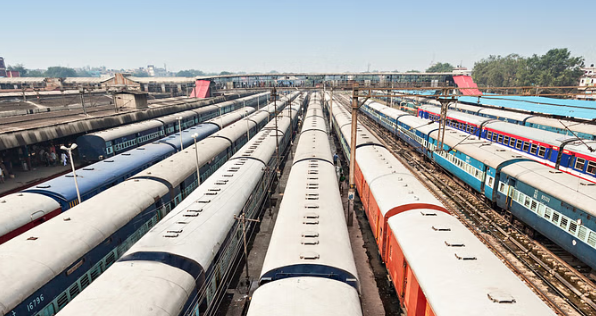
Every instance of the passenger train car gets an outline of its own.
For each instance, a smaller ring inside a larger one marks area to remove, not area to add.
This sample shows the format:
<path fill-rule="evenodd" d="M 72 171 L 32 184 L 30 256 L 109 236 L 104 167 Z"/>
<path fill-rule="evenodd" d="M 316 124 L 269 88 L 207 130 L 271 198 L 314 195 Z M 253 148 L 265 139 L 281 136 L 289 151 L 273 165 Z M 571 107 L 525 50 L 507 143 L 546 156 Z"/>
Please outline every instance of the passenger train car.
<path fill-rule="evenodd" d="M 518 152 L 522 155 L 592 182 L 596 182 L 596 141 L 583 140 L 576 137 L 566 137 L 556 133 L 508 123 L 496 120 L 453 111 L 447 111 L 448 126 L 491 141 Z M 440 116 L 440 109 L 433 106 L 423 106 L 418 109 L 419 116 L 436 121 Z"/>
<path fill-rule="evenodd" d="M 286 110 L 278 116 L 277 125 L 272 121 L 194 192 L 129 250 L 100 278 L 63 310 L 61 316 L 75 315 L 214 315 L 235 271 L 235 263 L 242 250 L 242 223 L 234 218 L 243 214 L 252 219 L 259 216 L 273 179 L 277 163 L 276 142 L 280 143 L 280 152 L 284 151 L 290 143 L 292 125 L 297 123 L 299 106 L 296 106 L 290 115 Z"/>
<path fill-rule="evenodd" d="M 248 312 L 248 316 L 277 315 L 334 315 L 351 316 L 362 315 L 359 298 L 359 281 L 351 247 L 334 164 L 332 157 L 323 109 L 320 101 L 315 101 L 311 99 L 310 104 L 304 117 L 302 129 L 290 173 L 260 277 L 260 286 L 252 297 Z"/>
<path fill-rule="evenodd" d="M 223 114 L 237 110 L 246 106 L 250 106 L 254 107 L 258 104 L 265 104 L 268 93 L 259 94 L 238 99 L 210 105 L 141 122 L 122 126 L 81 136 L 77 139 L 78 151 L 81 161 L 86 161 L 91 162 L 105 159 L 129 150 L 154 141 L 167 135 L 179 132 L 180 128 L 183 130 L 216 117 Z M 180 123 L 177 118 L 181 118 Z"/>
<path fill-rule="evenodd" d="M 203 139 L 247 115 L 255 111 L 252 107 L 234 111 L 185 130 L 180 133 L 169 136 L 153 143 L 148 144 L 82 168 L 76 172 L 81 200 L 84 201 L 98 194 L 103 191 L 120 183 L 132 176 L 179 151 L 182 146 L 190 146 L 194 141 L 191 135 L 197 133 L 197 142 Z M 0 244 L 28 230 L 73 207 L 79 203 L 76 189 L 73 179 L 73 173 L 68 173 L 20 192 L 0 198 Z M 31 197 L 37 202 L 31 203 Z"/>
<path fill-rule="evenodd" d="M 488 249 L 423 186 L 408 169 L 404 166 L 363 126 L 359 124 L 357 132 L 356 162 L 356 186 L 378 247 L 379 253 L 388 270 L 390 279 L 407 315 L 483 315 L 489 313 L 493 315 L 556 315 L 553 311 L 542 301 Z M 344 155 L 349 158 L 351 127 L 351 115 L 342 107 L 333 107 L 334 130 L 341 141 Z"/>
<path fill-rule="evenodd" d="M 369 116 L 430 159 L 483 195 L 495 206 L 509 212 L 524 223 L 548 238 L 596 270 L 596 185 L 583 179 L 553 169 L 489 141 L 448 127 L 444 141 L 444 151 L 437 151 L 438 123 L 428 123 L 428 121 L 382 105 L 374 102 L 368 102 L 362 107 L 363 112 Z"/>
<path fill-rule="evenodd" d="M 543 116 L 532 113 L 516 112 L 509 110 L 500 109 L 489 107 L 483 107 L 467 103 L 457 102 L 449 107 L 450 109 L 461 112 L 478 116 L 530 127 L 569 136 L 575 136 L 589 140 L 596 140 L 596 125 L 588 122 L 579 122 Z M 439 101 L 428 99 L 424 99 L 417 101 L 412 98 L 406 98 L 408 101 L 436 106 L 440 106 Z"/>
<path fill-rule="evenodd" d="M 295 93 L 287 98 L 281 98 L 276 109 L 272 104 L 248 117 L 197 143 L 197 149 L 192 146 L 147 169 L 141 173 L 99 194 L 69 211 L 10 240 L 0 246 L 0 301 L 0 314 L 35 315 L 52 315 L 60 310 L 117 260 L 152 227 L 198 186 L 196 150 L 201 147 L 199 161 L 201 182 L 206 180 L 235 153 L 290 100 L 296 97 Z"/>

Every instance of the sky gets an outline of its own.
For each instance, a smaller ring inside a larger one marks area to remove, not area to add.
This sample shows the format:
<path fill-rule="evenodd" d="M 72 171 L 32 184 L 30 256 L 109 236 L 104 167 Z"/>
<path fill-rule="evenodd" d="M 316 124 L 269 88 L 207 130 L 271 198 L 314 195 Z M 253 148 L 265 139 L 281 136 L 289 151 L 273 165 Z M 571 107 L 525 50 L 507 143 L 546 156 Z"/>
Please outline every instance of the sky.
<path fill-rule="evenodd" d="M 230 0 L 129 1 L 125 0 L 79 1 L 3 1 L 0 5 L 3 29 L 0 44 L 0 54 L 8 65 L 21 64 L 28 68 L 103 66 L 115 69 L 129 69 L 154 65 L 172 70 L 197 69 L 207 72 L 231 71 L 236 72 L 340 72 L 425 70 L 434 62 L 447 62 L 472 68 L 475 62 L 492 55 L 519 54 L 523 56 L 542 55 L 552 48 L 568 48 L 573 56 L 583 56 L 587 64 L 596 64 L 596 42 L 593 30 L 596 1 L 507 0 L 497 1 L 402 1 L 302 0 L 298 1 Z"/>

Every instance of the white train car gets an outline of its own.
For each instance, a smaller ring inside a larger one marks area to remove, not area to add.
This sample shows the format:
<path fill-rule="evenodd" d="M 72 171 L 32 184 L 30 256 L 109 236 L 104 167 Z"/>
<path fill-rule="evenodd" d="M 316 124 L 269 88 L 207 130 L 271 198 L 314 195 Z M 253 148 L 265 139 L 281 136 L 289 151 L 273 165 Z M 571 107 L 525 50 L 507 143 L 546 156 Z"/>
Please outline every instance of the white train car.
<path fill-rule="evenodd" d="M 260 277 L 260 288 L 253 294 L 248 316 L 281 315 L 362 315 L 358 296 L 359 288 L 359 281 L 352 252 L 334 165 L 322 106 L 318 101 L 311 101 L 305 117 L 293 163 Z"/>

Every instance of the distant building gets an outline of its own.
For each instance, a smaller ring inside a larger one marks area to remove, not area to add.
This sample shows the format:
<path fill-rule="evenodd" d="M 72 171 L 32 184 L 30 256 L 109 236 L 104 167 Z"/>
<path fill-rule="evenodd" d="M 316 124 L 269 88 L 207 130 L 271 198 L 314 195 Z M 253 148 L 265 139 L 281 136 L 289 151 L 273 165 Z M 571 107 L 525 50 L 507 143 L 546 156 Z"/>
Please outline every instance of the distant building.
<path fill-rule="evenodd" d="M 11 78 L 21 77 L 19 71 L 9 70 L 5 70 L 6 76 L 4 77 Z"/>
<path fill-rule="evenodd" d="M 0 57 L 0 77 L 6 77 L 6 67 L 4 62 L 4 58 L 2 57 Z"/>
<path fill-rule="evenodd" d="M 584 75 L 580 78 L 579 82 L 580 90 L 587 90 L 588 87 L 593 87 L 591 88 L 596 89 L 596 68 L 594 64 L 591 64 L 590 67 L 586 67 L 581 69 L 584 71 Z M 586 93 L 592 95 L 578 95 L 578 99 L 596 100 L 596 91 L 589 91 Z"/>

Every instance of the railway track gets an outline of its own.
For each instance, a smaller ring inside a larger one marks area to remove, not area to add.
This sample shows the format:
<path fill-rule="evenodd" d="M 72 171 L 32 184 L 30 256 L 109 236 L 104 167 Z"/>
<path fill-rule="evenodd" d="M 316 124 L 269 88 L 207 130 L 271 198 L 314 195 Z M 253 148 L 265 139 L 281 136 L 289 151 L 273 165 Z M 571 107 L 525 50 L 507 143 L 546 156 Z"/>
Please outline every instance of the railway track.
<path fill-rule="evenodd" d="M 585 315 L 596 316 L 596 287 L 594 283 L 561 258 L 547 248 L 529 236 L 509 219 L 507 214 L 501 214 L 491 208 L 482 197 L 476 194 L 463 183 L 417 153 L 410 147 L 394 137 L 383 127 L 364 115 L 359 115 L 359 122 L 369 128 L 393 154 L 403 164 L 424 183 L 426 187 L 450 209 L 460 220 L 465 225 L 524 281 L 556 312 L 561 315 Z M 349 101 L 344 98 L 340 103 L 350 111 Z"/>

